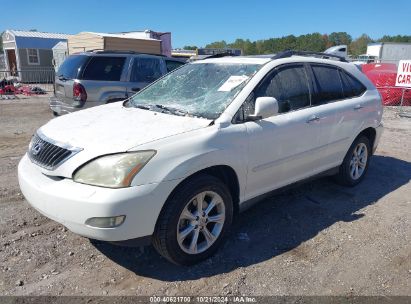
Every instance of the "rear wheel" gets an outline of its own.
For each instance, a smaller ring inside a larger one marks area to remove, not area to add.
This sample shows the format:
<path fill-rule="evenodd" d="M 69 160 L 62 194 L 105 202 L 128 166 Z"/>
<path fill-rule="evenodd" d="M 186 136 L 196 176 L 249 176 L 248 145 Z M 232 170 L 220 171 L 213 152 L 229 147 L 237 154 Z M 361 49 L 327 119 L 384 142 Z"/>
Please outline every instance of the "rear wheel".
<path fill-rule="evenodd" d="M 354 186 L 358 184 L 364 177 L 368 169 L 368 166 L 371 155 L 370 142 L 368 138 L 364 136 L 359 136 L 353 143 L 347 153 L 336 177 L 339 183 L 348 186 Z"/>
<path fill-rule="evenodd" d="M 177 189 L 177 190 L 167 202 L 160 215 L 154 234 L 153 243 L 158 252 L 170 261 L 176 264 L 187 265 L 194 264 L 209 257 L 215 252 L 225 236 L 232 222 L 233 212 L 232 199 L 228 188 L 218 179 L 212 176 L 206 175 L 198 175 L 189 180 Z"/>

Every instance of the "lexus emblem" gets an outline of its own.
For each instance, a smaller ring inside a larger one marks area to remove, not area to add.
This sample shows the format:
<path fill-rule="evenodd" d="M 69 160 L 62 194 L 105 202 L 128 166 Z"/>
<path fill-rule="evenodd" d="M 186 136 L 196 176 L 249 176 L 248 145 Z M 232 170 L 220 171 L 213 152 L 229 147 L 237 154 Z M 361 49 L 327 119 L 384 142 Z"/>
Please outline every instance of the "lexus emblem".
<path fill-rule="evenodd" d="M 33 146 L 32 151 L 32 153 L 33 155 L 37 155 L 41 150 L 43 146 L 43 143 L 37 143 Z"/>

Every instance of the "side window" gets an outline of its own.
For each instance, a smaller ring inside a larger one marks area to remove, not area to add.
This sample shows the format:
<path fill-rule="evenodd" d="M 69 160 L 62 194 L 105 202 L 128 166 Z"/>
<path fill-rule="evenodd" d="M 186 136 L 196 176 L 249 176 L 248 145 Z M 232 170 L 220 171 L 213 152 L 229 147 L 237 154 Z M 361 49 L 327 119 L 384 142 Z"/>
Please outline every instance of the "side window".
<path fill-rule="evenodd" d="M 134 60 L 130 80 L 132 82 L 145 82 L 150 83 L 156 80 L 162 76 L 161 67 L 161 62 L 159 58 L 153 58 L 135 57 Z"/>
<path fill-rule="evenodd" d="M 166 62 L 166 66 L 167 72 L 171 72 L 173 70 L 185 64 L 183 62 L 168 60 L 164 61 Z"/>
<path fill-rule="evenodd" d="M 316 65 L 312 65 L 312 69 L 315 77 L 314 81 L 318 90 L 313 95 L 312 101 L 312 105 L 318 105 L 327 103 L 331 101 L 339 100 L 344 98 L 343 91 L 338 69 L 333 67 L 328 66 Z"/>
<path fill-rule="evenodd" d="M 280 67 L 274 75 L 263 82 L 261 86 L 257 90 L 256 98 L 257 97 L 269 96 L 277 99 L 279 106 L 279 113 L 284 113 L 310 106 L 310 92 L 307 78 L 304 66 L 300 65 L 301 66 L 292 66 Z"/>
<path fill-rule="evenodd" d="M 120 81 L 121 76 L 125 60 L 125 57 L 110 57 L 96 56 L 91 58 L 84 71 L 81 79 L 90 80 L 115 81 Z"/>
<path fill-rule="evenodd" d="M 345 72 L 344 71 L 340 71 L 341 79 L 342 81 L 344 94 L 345 98 L 350 98 L 362 95 L 365 91 L 366 89 L 364 85 L 356 79 Z"/>

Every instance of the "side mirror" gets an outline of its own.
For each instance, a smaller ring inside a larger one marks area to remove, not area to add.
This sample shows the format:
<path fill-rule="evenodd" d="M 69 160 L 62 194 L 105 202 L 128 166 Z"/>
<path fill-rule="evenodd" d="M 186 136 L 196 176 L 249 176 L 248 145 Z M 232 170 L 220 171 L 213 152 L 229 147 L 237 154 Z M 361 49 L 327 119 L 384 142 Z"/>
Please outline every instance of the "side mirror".
<path fill-rule="evenodd" d="M 271 97 L 258 97 L 255 102 L 255 111 L 253 115 L 249 115 L 247 118 L 248 121 L 254 121 L 259 120 L 276 115 L 277 114 L 279 109 L 278 105 L 278 101 L 275 98 Z"/>

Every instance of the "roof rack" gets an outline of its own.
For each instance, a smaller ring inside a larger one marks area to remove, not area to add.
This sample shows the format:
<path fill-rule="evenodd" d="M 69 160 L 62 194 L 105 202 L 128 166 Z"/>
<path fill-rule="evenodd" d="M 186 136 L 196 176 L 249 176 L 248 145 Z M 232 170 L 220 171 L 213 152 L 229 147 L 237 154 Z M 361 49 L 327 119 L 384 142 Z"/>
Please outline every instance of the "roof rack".
<path fill-rule="evenodd" d="M 233 54 L 228 52 L 223 52 L 225 53 L 219 53 L 208 56 L 203 59 L 207 59 L 214 58 L 219 58 L 229 56 L 233 56 Z"/>
<path fill-rule="evenodd" d="M 99 54 L 113 53 L 122 54 L 135 54 L 150 55 L 166 57 L 162 54 L 157 54 L 143 53 L 135 51 L 129 50 L 111 50 L 98 49 L 94 49 L 90 50 L 84 51 L 87 52 Z"/>
<path fill-rule="evenodd" d="M 272 57 L 271 58 L 271 59 L 275 59 L 286 58 L 296 55 L 297 56 L 303 56 L 323 58 L 327 59 L 331 58 L 335 58 L 342 62 L 347 62 L 347 60 L 343 57 L 337 55 L 324 53 L 319 52 L 303 51 L 288 50 L 279 53 Z"/>

